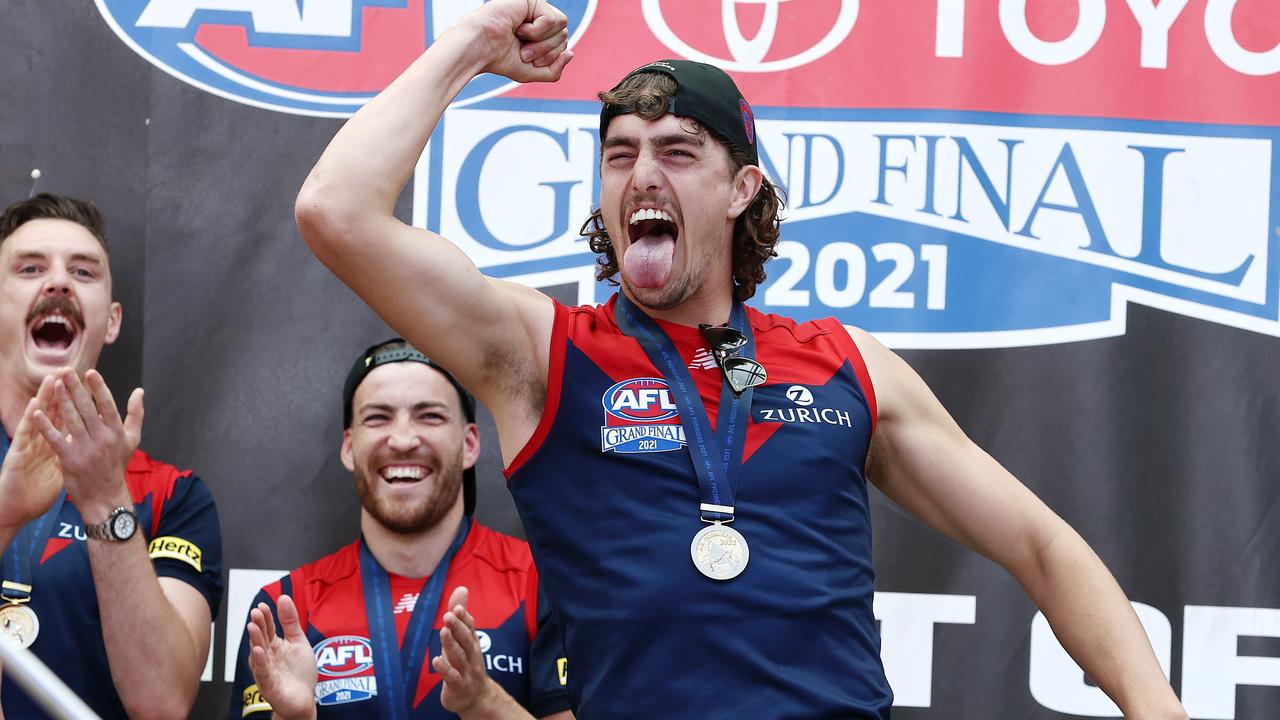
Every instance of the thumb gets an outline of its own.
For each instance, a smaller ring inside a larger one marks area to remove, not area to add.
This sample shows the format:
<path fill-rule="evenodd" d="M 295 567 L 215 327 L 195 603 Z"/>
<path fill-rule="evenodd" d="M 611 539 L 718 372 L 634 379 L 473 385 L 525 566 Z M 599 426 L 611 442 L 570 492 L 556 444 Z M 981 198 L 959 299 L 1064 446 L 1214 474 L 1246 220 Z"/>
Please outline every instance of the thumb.
<path fill-rule="evenodd" d="M 567 49 L 562 52 L 552 64 L 545 69 L 551 77 L 552 81 L 559 80 L 563 71 L 569 62 L 573 59 L 574 55 L 573 51 Z"/>
<path fill-rule="evenodd" d="M 295 603 L 289 595 L 281 595 L 277 605 L 278 616 L 285 640 L 290 641 L 305 640 L 305 635 L 301 627 L 299 614 Z"/>
<path fill-rule="evenodd" d="M 127 405 L 127 414 L 123 424 L 126 436 L 135 449 L 140 442 L 142 428 L 144 416 L 144 389 L 135 387 L 129 398 Z"/>

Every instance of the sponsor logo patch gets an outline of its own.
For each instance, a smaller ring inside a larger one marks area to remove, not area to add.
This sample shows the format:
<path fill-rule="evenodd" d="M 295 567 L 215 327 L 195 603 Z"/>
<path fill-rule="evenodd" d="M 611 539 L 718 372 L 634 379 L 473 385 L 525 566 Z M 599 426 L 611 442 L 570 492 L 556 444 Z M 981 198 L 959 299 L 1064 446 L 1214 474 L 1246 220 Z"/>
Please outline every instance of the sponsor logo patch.
<path fill-rule="evenodd" d="M 245 688 L 242 694 L 242 717 L 246 717 L 252 713 L 261 712 L 272 712 L 272 707 L 263 697 L 256 683 Z"/>
<path fill-rule="evenodd" d="M 562 687 L 567 685 L 567 658 L 562 657 L 557 659 L 557 674 L 559 683 Z"/>
<path fill-rule="evenodd" d="M 852 414 L 849 410 L 826 407 L 813 407 L 815 400 L 813 392 L 809 387 L 802 385 L 791 385 L 785 391 L 785 397 L 792 405 L 772 408 L 764 407 L 753 408 L 753 420 L 757 423 L 823 424 L 854 428 Z"/>
<path fill-rule="evenodd" d="M 670 451 L 682 448 L 686 443 L 684 432 L 678 416 L 678 411 L 666 381 L 660 378 L 633 378 L 616 383 L 605 392 L 602 398 L 606 424 L 601 427 L 602 452 L 609 451 L 626 454 Z"/>
<path fill-rule="evenodd" d="M 154 539 L 150 542 L 148 549 L 150 558 L 154 560 L 160 558 L 167 558 L 181 561 L 191 566 L 198 572 L 202 572 L 202 550 L 192 542 L 173 536 L 162 536 Z"/>
<path fill-rule="evenodd" d="M 812 393 L 807 387 L 800 385 L 793 385 L 786 390 L 786 397 L 798 406 L 807 407 L 813 404 L 814 401 Z"/>
<path fill-rule="evenodd" d="M 420 593 L 405 593 L 396 603 L 393 607 L 393 614 L 400 615 L 398 614 L 412 613 L 416 606 L 416 604 Z"/>
<path fill-rule="evenodd" d="M 688 366 L 689 369 L 716 370 L 717 366 L 715 358 L 711 350 L 707 348 L 700 348 L 694 355 L 691 362 Z"/>
<path fill-rule="evenodd" d="M 359 674 L 373 667 L 372 647 L 370 641 L 365 637 L 350 635 L 344 635 L 327 639 L 315 646 L 314 651 L 316 658 L 318 671 L 322 676 L 335 677 L 347 677 Z"/>
<path fill-rule="evenodd" d="M 377 682 L 375 676 L 368 676 L 345 678 L 318 682 L 315 691 L 316 703 L 321 706 L 331 706 L 372 699 L 377 696 Z"/>

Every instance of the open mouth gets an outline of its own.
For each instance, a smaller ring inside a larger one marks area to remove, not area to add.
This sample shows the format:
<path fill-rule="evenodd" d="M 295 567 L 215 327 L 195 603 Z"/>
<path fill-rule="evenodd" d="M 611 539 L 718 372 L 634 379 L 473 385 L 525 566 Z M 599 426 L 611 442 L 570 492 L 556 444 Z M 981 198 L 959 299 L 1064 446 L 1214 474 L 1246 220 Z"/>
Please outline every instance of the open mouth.
<path fill-rule="evenodd" d="M 680 231 L 671 215 L 664 210 L 652 208 L 641 208 L 633 211 L 628 219 L 628 232 L 630 243 L 622 260 L 624 273 L 632 283 L 640 287 L 660 287 L 665 285 L 671 272 L 676 242 Z"/>
<path fill-rule="evenodd" d="M 67 350 L 75 340 L 79 332 L 78 324 L 71 318 L 59 312 L 39 317 L 31 326 L 30 334 L 34 345 L 41 350 L 51 350 L 60 351 Z"/>
<path fill-rule="evenodd" d="M 631 242 L 635 243 L 645 238 L 662 238 L 669 235 L 673 241 L 678 235 L 678 229 L 673 219 L 666 211 L 650 208 L 643 208 L 634 211 L 629 219 L 628 231 Z"/>
<path fill-rule="evenodd" d="M 393 485 L 404 484 L 414 484 L 424 479 L 428 474 L 427 468 L 421 465 L 391 465 L 380 469 L 379 474 L 385 482 Z"/>

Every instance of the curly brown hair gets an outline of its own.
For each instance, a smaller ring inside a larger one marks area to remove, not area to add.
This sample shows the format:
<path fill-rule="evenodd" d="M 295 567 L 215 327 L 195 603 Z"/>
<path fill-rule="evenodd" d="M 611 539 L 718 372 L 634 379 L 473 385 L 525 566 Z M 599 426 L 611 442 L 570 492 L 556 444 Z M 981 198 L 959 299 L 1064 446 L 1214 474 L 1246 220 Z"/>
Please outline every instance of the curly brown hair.
<path fill-rule="evenodd" d="M 766 177 L 762 177 L 762 186 L 748 208 L 735 220 L 733 239 L 733 274 L 735 300 L 744 301 L 755 295 L 756 287 L 767 278 L 763 265 L 768 259 L 777 255 L 775 248 L 780 234 L 780 212 L 786 203 L 778 188 Z M 634 114 L 646 120 L 656 120 L 667 112 L 669 100 L 678 89 L 673 78 L 661 73 L 640 73 L 631 76 L 611 91 L 598 93 L 599 99 L 606 104 L 634 107 Z M 618 284 L 615 278 L 619 268 L 612 242 L 605 227 L 601 208 L 597 206 L 583 224 L 579 234 L 588 239 L 589 248 L 597 254 L 596 279 Z M 729 151 L 731 172 L 735 174 L 751 161 L 744 152 L 691 118 L 681 118 L 692 125 L 693 131 L 701 136 L 711 135 Z"/>

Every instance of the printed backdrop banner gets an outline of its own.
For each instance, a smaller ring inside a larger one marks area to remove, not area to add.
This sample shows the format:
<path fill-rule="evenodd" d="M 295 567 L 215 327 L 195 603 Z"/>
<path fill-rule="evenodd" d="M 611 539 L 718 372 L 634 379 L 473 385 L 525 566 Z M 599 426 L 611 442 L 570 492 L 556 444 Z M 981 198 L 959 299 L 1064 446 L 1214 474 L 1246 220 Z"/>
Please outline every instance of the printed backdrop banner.
<path fill-rule="evenodd" d="M 487 274 L 533 285 L 566 302 L 603 302 L 615 288 L 594 281 L 593 258 L 577 230 L 599 197 L 598 93 L 635 67 L 662 58 L 698 59 L 728 69 L 746 94 L 764 169 L 790 199 L 779 253 L 753 303 L 801 319 L 835 315 L 901 350 L 967 432 L 1073 525 L 1117 575 L 1193 719 L 1272 718 L 1280 704 L 1280 465 L 1273 441 L 1280 429 L 1280 185 L 1280 12 L 1267 0 L 560 0 L 577 57 L 558 84 L 520 86 L 490 75 L 472 81 L 445 115 L 396 209 L 399 217 L 456 241 Z M 147 387 L 146 449 L 207 479 L 219 504 L 229 577 L 196 717 L 227 716 L 230 673 L 249 601 L 262 583 L 355 538 L 359 503 L 336 454 L 341 437 L 340 383 L 353 356 L 390 331 L 307 252 L 291 219 L 294 194 L 335 130 L 477 0 L 12 0 L 0 6 L 0 192 L 6 204 L 31 192 L 31 169 L 42 169 L 38 188 L 95 198 L 107 214 L 117 295 L 125 307 L 125 333 L 102 361 L 118 396 L 138 383 Z M 1119 711 L 1065 654 L 1041 615 L 1005 571 L 932 532 L 877 495 L 874 511 L 882 651 L 901 719 L 1119 717 Z M 491 420 L 484 415 L 479 518 L 518 535 Z"/>

